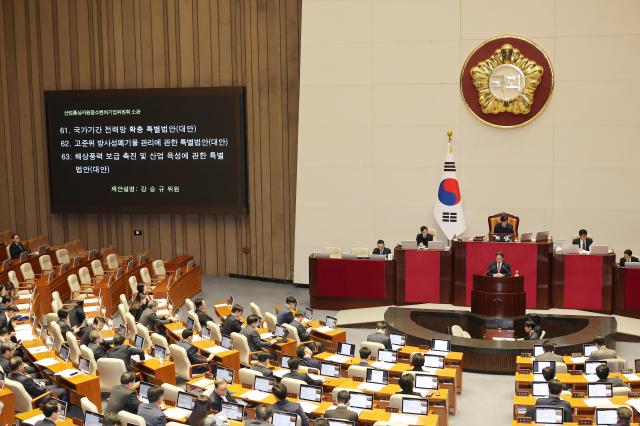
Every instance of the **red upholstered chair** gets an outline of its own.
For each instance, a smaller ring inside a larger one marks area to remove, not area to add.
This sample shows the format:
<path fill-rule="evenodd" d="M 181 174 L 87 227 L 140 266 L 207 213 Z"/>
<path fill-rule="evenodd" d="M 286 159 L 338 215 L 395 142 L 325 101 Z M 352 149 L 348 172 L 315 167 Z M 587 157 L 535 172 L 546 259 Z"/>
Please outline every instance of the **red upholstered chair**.
<path fill-rule="evenodd" d="M 488 218 L 489 234 L 493 233 L 493 230 L 496 224 L 500 222 L 501 215 L 506 215 L 508 219 L 508 223 L 510 223 L 513 227 L 516 238 L 518 235 L 519 217 L 506 212 L 502 212 L 489 216 Z"/>

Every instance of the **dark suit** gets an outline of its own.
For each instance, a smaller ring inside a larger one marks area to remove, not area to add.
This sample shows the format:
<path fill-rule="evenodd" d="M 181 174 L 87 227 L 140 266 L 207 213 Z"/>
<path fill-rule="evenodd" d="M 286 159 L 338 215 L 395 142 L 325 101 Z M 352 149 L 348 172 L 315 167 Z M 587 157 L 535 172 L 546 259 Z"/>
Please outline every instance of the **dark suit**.
<path fill-rule="evenodd" d="M 504 225 L 500 222 L 498 222 L 494 227 L 493 233 L 498 234 L 514 234 L 514 230 L 513 226 L 509 223 L 507 223 Z"/>
<path fill-rule="evenodd" d="M 277 315 L 277 324 L 281 324 L 285 323 L 289 324 L 294 320 L 294 316 L 291 310 L 286 306 L 282 306 L 278 312 Z"/>
<path fill-rule="evenodd" d="M 205 328 L 208 321 L 215 322 L 213 318 L 202 311 L 198 309 L 196 312 L 198 318 L 200 323 L 201 327 Z"/>
<path fill-rule="evenodd" d="M 538 340 L 540 339 L 540 335 L 539 331 L 534 328 L 531 332 L 526 338 L 526 340 Z"/>
<path fill-rule="evenodd" d="M 61 333 L 66 343 L 66 333 L 70 331 L 71 331 L 73 335 L 73 331 L 70 325 L 65 321 L 58 321 L 58 324 L 60 328 Z"/>
<path fill-rule="evenodd" d="M 105 357 L 110 358 L 121 359 L 124 363 L 128 371 L 132 371 L 131 364 L 131 355 L 139 355 L 141 360 L 144 360 L 144 351 L 141 349 L 139 349 L 125 344 L 111 348 L 107 352 Z"/>
<path fill-rule="evenodd" d="M 151 332 L 159 330 L 159 325 L 169 323 L 170 321 L 166 319 L 162 319 L 158 317 L 156 313 L 152 309 L 146 308 L 140 316 L 139 322 L 147 328 Z"/>
<path fill-rule="evenodd" d="M 332 419 L 345 420 L 353 422 L 357 425 L 359 419 L 357 413 L 348 409 L 347 407 L 343 406 L 338 406 L 334 409 L 328 410 L 325 411 L 324 417 L 328 419 Z"/>
<path fill-rule="evenodd" d="M 106 356 L 106 352 L 104 348 L 100 345 L 95 343 L 90 343 L 86 346 L 94 353 L 94 358 L 96 361 L 101 358 Z"/>
<path fill-rule="evenodd" d="M 287 373 L 282 377 L 285 378 L 290 378 L 303 381 L 309 385 L 318 386 L 322 386 L 323 383 L 322 380 L 315 380 L 308 375 L 308 374 L 295 371 L 290 371 L 292 372 Z"/>
<path fill-rule="evenodd" d="M 383 344 L 387 350 L 391 350 L 392 349 L 392 345 L 389 337 L 382 333 L 376 332 L 375 333 L 369 334 L 367 337 L 366 341 L 370 342 L 379 343 Z"/>
<path fill-rule="evenodd" d="M 50 390 L 59 400 L 68 401 L 68 393 L 66 389 L 53 385 L 47 386 L 43 386 L 37 383 L 34 379 L 27 375 L 14 372 L 9 374 L 9 378 L 22 384 L 28 394 L 35 399 Z M 49 400 L 49 396 L 38 402 L 43 403 Z"/>
<path fill-rule="evenodd" d="M 624 267 L 626 262 L 627 262 L 625 258 L 623 257 L 622 256 L 619 263 L 621 267 Z M 631 256 L 630 262 L 638 262 L 640 261 L 637 257 L 633 256 Z"/>
<path fill-rule="evenodd" d="M 9 247 L 11 259 L 16 259 L 20 257 L 21 253 L 26 252 L 27 252 L 26 248 L 20 243 L 12 242 Z"/>
<path fill-rule="evenodd" d="M 301 426 L 309 426 L 309 420 L 307 416 L 304 412 L 300 404 L 286 400 L 282 400 L 276 402 L 272 407 L 273 411 L 277 411 L 297 414 L 301 420 Z"/>
<path fill-rule="evenodd" d="M 214 391 L 211 395 L 209 399 L 211 405 L 211 409 L 214 411 L 220 411 L 221 409 L 221 403 L 224 402 L 222 398 Z M 230 392 L 226 391 L 228 392 L 224 395 L 226 402 L 236 403 L 236 400 L 231 396 Z"/>
<path fill-rule="evenodd" d="M 141 315 L 147 308 L 148 304 L 144 303 L 138 307 L 131 307 L 129 312 L 130 312 L 136 321 L 139 321 Z"/>
<path fill-rule="evenodd" d="M 259 365 L 254 365 L 249 369 L 262 373 L 263 376 L 268 378 L 273 377 L 273 371 L 272 371 L 268 368 L 262 365 L 258 364 Z"/>
<path fill-rule="evenodd" d="M 376 247 L 376 248 L 373 249 L 372 254 L 377 255 L 386 255 L 391 254 L 391 250 L 390 249 L 386 247 L 380 253 L 380 249 Z"/>
<path fill-rule="evenodd" d="M 229 335 L 233 332 L 241 333 L 242 329 L 242 322 L 232 315 L 228 315 L 225 320 L 221 328 L 221 334 L 225 335 Z"/>
<path fill-rule="evenodd" d="M 5 311 L 1 314 L 0 315 L 0 329 L 4 327 L 6 327 L 10 332 L 14 332 L 15 330 L 12 320 L 9 319 Z"/>
<path fill-rule="evenodd" d="M 304 357 L 300 359 L 300 366 L 305 366 L 310 368 L 314 368 L 320 370 L 321 368 L 321 361 L 318 359 Z"/>
<path fill-rule="evenodd" d="M 242 329 L 240 334 L 244 335 L 247 339 L 248 345 L 251 352 L 255 352 L 262 351 L 262 349 L 270 346 L 270 344 L 261 340 L 260 336 L 256 329 L 251 326 L 246 326 Z"/>
<path fill-rule="evenodd" d="M 137 415 L 143 417 L 147 426 L 165 426 L 167 423 L 167 419 L 164 413 L 159 407 L 154 404 L 148 403 L 141 403 L 138 407 Z"/>
<path fill-rule="evenodd" d="M 573 422 L 572 414 L 572 410 L 569 402 L 562 399 L 557 396 L 550 396 L 546 397 L 538 398 L 536 402 L 534 407 L 530 408 L 527 412 L 527 417 L 535 418 L 535 407 L 542 406 L 561 406 L 563 409 L 563 422 Z"/>
<path fill-rule="evenodd" d="M 584 242 L 585 244 L 586 242 L 586 247 L 583 247 L 583 243 L 579 238 L 575 239 L 574 239 L 572 243 L 573 245 L 577 245 L 581 248 L 585 250 L 589 250 L 591 245 L 592 245 L 593 241 L 591 238 L 587 238 Z"/>
<path fill-rule="evenodd" d="M 85 320 L 86 316 L 82 307 L 74 307 L 69 313 L 69 323 L 73 326 L 77 326 L 83 324 L 84 320 Z"/>
<path fill-rule="evenodd" d="M 503 261 L 500 266 L 500 270 L 498 270 L 498 266 L 497 262 L 493 261 L 488 267 L 486 275 L 488 276 L 492 276 L 493 274 L 500 273 L 506 276 L 510 276 L 512 275 L 510 263 Z"/>
<path fill-rule="evenodd" d="M 53 420 L 46 418 L 45 418 L 36 422 L 34 426 L 55 426 L 56 424 Z"/>
<path fill-rule="evenodd" d="M 305 326 L 296 320 L 294 319 L 295 320 L 291 321 L 290 325 L 296 328 L 300 341 L 302 342 L 311 340 L 311 336 L 309 332 Z"/>
<path fill-rule="evenodd" d="M 137 398 L 136 392 L 122 385 L 117 385 L 112 388 L 107 406 L 104 414 L 112 413 L 116 414 L 123 410 L 136 415 L 138 411 L 138 407 L 142 402 Z"/>
<path fill-rule="evenodd" d="M 82 329 L 81 329 L 79 334 L 80 340 L 80 344 L 88 345 L 90 343 L 90 339 L 89 339 L 91 331 L 95 330 L 93 326 L 87 326 Z"/>
<path fill-rule="evenodd" d="M 627 387 L 627 385 L 623 382 L 621 378 L 617 376 L 613 376 L 615 377 L 609 377 L 605 379 L 600 379 L 596 382 L 599 383 L 610 383 L 615 387 Z"/>
<path fill-rule="evenodd" d="M 187 354 L 189 360 L 192 365 L 197 364 L 206 364 L 208 363 L 207 359 L 199 355 L 197 348 L 192 345 L 186 340 L 181 340 L 176 344 L 186 350 Z M 202 374 L 210 370 L 205 366 L 199 366 L 193 369 L 193 373 L 198 374 Z"/>
<path fill-rule="evenodd" d="M 433 236 L 431 234 L 427 234 L 427 235 L 428 236 L 424 237 L 421 232 L 420 234 L 417 234 L 416 239 L 417 245 L 423 244 L 426 248 L 428 245 L 429 241 L 431 241 L 433 240 Z"/>

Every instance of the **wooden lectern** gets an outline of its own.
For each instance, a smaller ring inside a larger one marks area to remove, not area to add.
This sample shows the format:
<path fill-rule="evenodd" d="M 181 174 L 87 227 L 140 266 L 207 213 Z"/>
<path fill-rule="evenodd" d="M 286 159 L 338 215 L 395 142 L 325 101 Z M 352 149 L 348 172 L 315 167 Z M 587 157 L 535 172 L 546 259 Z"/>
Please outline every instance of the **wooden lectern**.
<path fill-rule="evenodd" d="M 497 318 L 513 318 L 525 316 L 526 302 L 526 294 L 524 290 L 524 276 L 502 277 L 491 277 L 480 275 L 473 275 L 473 286 L 471 298 L 471 312 L 478 315 Z"/>

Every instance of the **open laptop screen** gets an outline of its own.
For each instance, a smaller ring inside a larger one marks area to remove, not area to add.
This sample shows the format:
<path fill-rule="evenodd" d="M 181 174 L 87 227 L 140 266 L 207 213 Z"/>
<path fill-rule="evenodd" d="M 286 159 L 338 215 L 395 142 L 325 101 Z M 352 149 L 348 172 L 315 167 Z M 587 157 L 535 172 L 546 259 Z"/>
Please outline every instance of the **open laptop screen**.
<path fill-rule="evenodd" d="M 597 397 L 610 398 L 613 396 L 613 387 L 612 383 L 588 383 L 588 397 L 591 398 Z"/>
<path fill-rule="evenodd" d="M 396 363 L 397 361 L 397 351 L 379 349 L 378 354 L 378 361 L 386 362 L 391 363 Z"/>
<path fill-rule="evenodd" d="M 228 402 L 221 402 L 221 410 L 223 414 L 227 417 L 227 419 L 240 422 L 244 416 L 244 406 L 240 404 Z"/>
<path fill-rule="evenodd" d="M 234 370 L 219 366 L 217 367 L 216 368 L 216 372 L 215 376 L 216 380 L 219 380 L 224 379 L 228 384 L 232 384 L 233 382 L 234 374 Z"/>
<path fill-rule="evenodd" d="M 320 374 L 323 376 L 332 377 L 336 378 L 340 377 L 340 365 L 332 363 L 326 362 L 322 362 L 321 365 Z"/>
<path fill-rule="evenodd" d="M 274 411 L 272 417 L 272 424 L 275 426 L 296 426 L 297 419 L 297 415 L 293 413 Z"/>
<path fill-rule="evenodd" d="M 545 397 L 549 396 L 549 391 L 548 382 L 534 382 L 532 386 L 532 395 L 535 397 Z"/>
<path fill-rule="evenodd" d="M 415 387 L 421 389 L 426 389 L 437 390 L 439 386 L 438 377 L 434 375 L 422 374 L 415 374 Z"/>
<path fill-rule="evenodd" d="M 533 373 L 536 374 L 541 374 L 543 369 L 547 367 L 551 367 L 555 370 L 555 361 L 533 361 Z"/>
<path fill-rule="evenodd" d="M 438 339 L 434 338 L 433 340 L 432 338 L 432 347 L 431 345 L 432 350 L 440 351 L 445 352 L 450 352 L 451 348 L 451 342 L 448 340 L 442 339 Z"/>
<path fill-rule="evenodd" d="M 97 413 L 89 411 L 86 411 L 84 415 L 84 423 L 83 421 L 84 426 L 102 426 L 103 424 L 103 416 Z"/>
<path fill-rule="evenodd" d="M 427 415 L 428 411 L 428 402 L 426 399 L 410 398 L 404 397 L 406 398 L 402 398 L 402 408 L 401 410 L 403 414 L 422 415 Z"/>
<path fill-rule="evenodd" d="M 595 419 L 596 420 L 595 424 L 599 426 L 610 425 L 617 425 L 618 421 L 617 408 L 596 408 L 596 412 Z"/>
<path fill-rule="evenodd" d="M 337 351 L 338 354 L 350 357 L 354 357 L 355 355 L 355 346 L 356 345 L 343 342 L 339 342 L 338 344 Z"/>
<path fill-rule="evenodd" d="M 315 402 L 321 402 L 322 398 L 322 387 L 318 386 L 304 385 L 300 384 L 299 399 Z"/>
<path fill-rule="evenodd" d="M 267 378 L 258 376 L 256 376 L 254 380 L 254 389 L 257 390 L 265 392 L 270 393 L 272 392 L 272 388 L 274 383 L 274 379 Z"/>
<path fill-rule="evenodd" d="M 196 400 L 198 396 L 185 392 L 178 392 L 178 395 L 176 405 L 179 409 L 180 408 L 188 410 L 192 410 Z"/>
<path fill-rule="evenodd" d="M 558 424 L 560 425 L 563 424 L 563 408 L 551 407 L 535 407 L 535 422 L 539 424 L 545 424 L 549 425 Z"/>
<path fill-rule="evenodd" d="M 389 372 L 386 370 L 381 370 L 370 368 L 368 368 L 366 375 L 366 382 L 370 383 L 383 384 L 385 385 L 388 384 L 389 377 Z"/>
<path fill-rule="evenodd" d="M 360 392 L 350 392 L 350 406 L 356 408 L 371 410 L 373 407 L 373 394 L 366 393 Z"/>

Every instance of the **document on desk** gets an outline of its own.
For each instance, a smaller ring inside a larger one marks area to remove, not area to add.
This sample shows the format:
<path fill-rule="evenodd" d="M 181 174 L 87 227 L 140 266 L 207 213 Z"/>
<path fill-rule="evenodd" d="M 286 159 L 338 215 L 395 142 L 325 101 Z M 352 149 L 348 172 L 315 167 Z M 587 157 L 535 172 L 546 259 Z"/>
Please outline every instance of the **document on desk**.
<path fill-rule="evenodd" d="M 429 355 L 443 356 L 445 357 L 449 355 L 449 352 L 435 350 L 431 350 L 426 353 Z"/>
<path fill-rule="evenodd" d="M 204 339 L 199 335 L 193 335 L 192 338 L 192 342 L 196 342 Z"/>
<path fill-rule="evenodd" d="M 180 328 L 178 329 L 171 329 L 170 331 L 174 334 L 176 335 L 181 336 L 183 330 L 185 330 L 185 328 Z"/>
<path fill-rule="evenodd" d="M 396 364 L 387 362 L 380 361 L 376 361 L 372 363 L 371 366 L 378 369 L 386 370 L 390 370 Z"/>
<path fill-rule="evenodd" d="M 99 311 L 100 307 L 101 306 L 88 306 L 83 308 L 85 313 L 88 312 L 95 312 Z"/>
<path fill-rule="evenodd" d="M 69 378 L 76 375 L 81 373 L 80 371 L 74 368 L 69 368 L 71 369 L 66 369 L 59 372 L 55 374 L 65 378 Z"/>
<path fill-rule="evenodd" d="M 627 373 L 622 375 L 628 379 L 628 380 L 632 381 L 636 381 L 640 380 L 640 376 L 636 375 L 638 374 L 633 374 Z"/>
<path fill-rule="evenodd" d="M 375 392 L 377 392 L 384 388 L 387 385 L 374 383 L 368 383 L 366 382 L 361 384 L 356 388 L 363 390 L 367 390 Z"/>
<path fill-rule="evenodd" d="M 170 316 L 171 314 L 171 312 L 169 310 L 165 309 L 160 309 L 162 310 L 157 310 L 156 315 L 161 316 Z"/>
<path fill-rule="evenodd" d="M 327 333 L 335 330 L 327 326 L 322 326 L 311 330 L 315 330 L 316 332 L 323 333 Z"/>
<path fill-rule="evenodd" d="M 246 392 L 240 396 L 240 397 L 244 399 L 248 399 L 254 401 L 261 401 L 267 398 L 267 397 L 272 394 L 269 393 L 257 390 L 251 390 L 247 392 Z"/>
<path fill-rule="evenodd" d="M 98 299 L 96 298 L 86 298 L 88 299 L 84 299 L 84 304 L 87 304 L 98 303 Z"/>
<path fill-rule="evenodd" d="M 203 350 L 211 354 L 215 354 L 228 351 L 229 350 L 221 346 L 212 346 L 210 347 L 204 348 Z"/>
<path fill-rule="evenodd" d="M 318 404 L 306 401 L 299 401 L 299 403 L 304 412 L 308 414 L 316 410 L 319 406 Z"/>
<path fill-rule="evenodd" d="M 609 398 L 586 398 L 582 400 L 588 407 L 592 407 L 605 406 L 613 405 L 610 400 Z"/>
<path fill-rule="evenodd" d="M 15 325 L 14 329 L 16 332 L 21 331 L 31 331 L 32 329 L 32 328 L 31 324 L 17 324 L 19 325 Z"/>
<path fill-rule="evenodd" d="M 215 381 L 205 378 L 199 380 L 198 381 L 193 383 L 192 386 L 203 388 L 205 388 L 215 383 L 213 382 Z"/>
<path fill-rule="evenodd" d="M 178 420 L 189 417 L 192 411 L 176 407 L 172 407 L 165 410 L 164 413 L 167 418 Z"/>
<path fill-rule="evenodd" d="M 347 362 L 350 358 L 346 356 L 335 354 L 332 355 L 326 358 L 326 361 L 329 361 L 337 363 L 343 363 Z"/>
<path fill-rule="evenodd" d="M 49 351 L 50 349 L 46 346 L 37 346 L 35 347 L 31 347 L 26 349 L 32 354 L 35 354 Z"/>
<path fill-rule="evenodd" d="M 599 379 L 599 377 L 595 374 L 588 374 L 584 376 L 587 382 L 591 383 L 593 382 L 597 382 Z"/>
<path fill-rule="evenodd" d="M 29 310 L 29 309 L 31 305 L 29 303 L 25 303 L 23 304 L 18 304 L 16 305 L 19 310 L 22 311 Z"/>
<path fill-rule="evenodd" d="M 414 425 L 418 423 L 419 417 L 419 416 L 403 414 L 396 413 L 392 413 L 390 416 L 389 421 L 391 423 L 397 423 L 409 425 Z"/>
<path fill-rule="evenodd" d="M 34 425 L 39 421 L 44 419 L 45 418 L 44 414 L 40 414 L 26 420 L 21 423 L 29 425 Z"/>
<path fill-rule="evenodd" d="M 60 361 L 57 360 L 57 359 L 50 357 L 35 362 L 35 364 L 45 367 L 48 367 L 59 363 Z"/>
<path fill-rule="evenodd" d="M 271 339 L 273 336 L 273 334 L 269 332 L 265 333 L 260 333 L 260 338 L 263 340 Z"/>
<path fill-rule="evenodd" d="M 423 365 L 422 370 L 426 373 L 432 375 L 436 375 L 437 373 L 437 369 L 429 367 L 424 367 Z"/>
<path fill-rule="evenodd" d="M 35 337 L 30 330 L 26 330 L 24 331 L 20 331 L 15 333 L 16 340 L 21 341 L 27 341 L 35 339 Z"/>
<path fill-rule="evenodd" d="M 29 293 L 30 294 L 22 294 L 18 296 L 18 300 L 31 300 L 33 296 L 33 295 Z"/>

